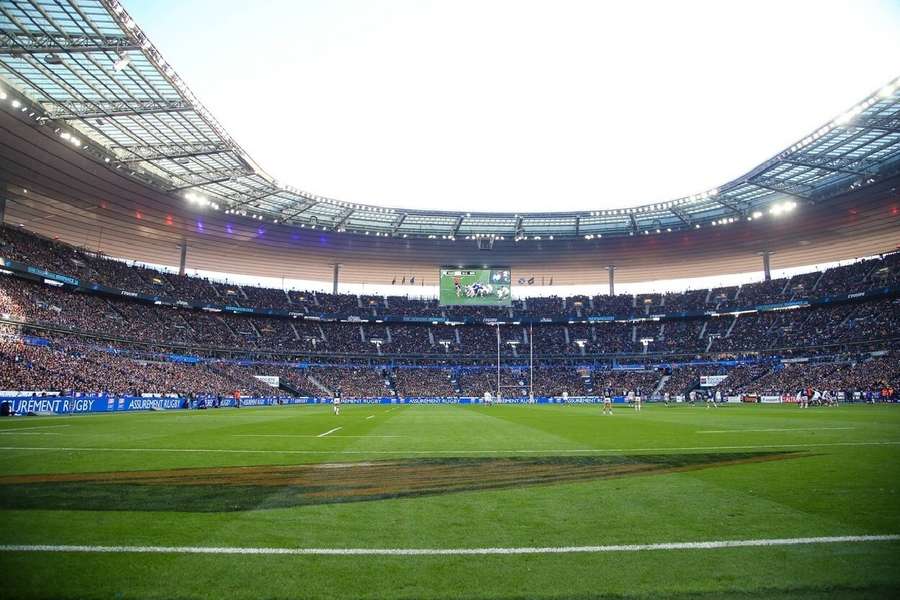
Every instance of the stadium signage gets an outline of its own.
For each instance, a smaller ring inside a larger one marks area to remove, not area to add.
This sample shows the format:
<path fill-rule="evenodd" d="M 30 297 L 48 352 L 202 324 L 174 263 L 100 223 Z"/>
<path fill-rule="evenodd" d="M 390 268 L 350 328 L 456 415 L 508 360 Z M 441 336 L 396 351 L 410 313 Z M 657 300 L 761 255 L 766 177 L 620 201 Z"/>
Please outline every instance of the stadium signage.
<path fill-rule="evenodd" d="M 802 301 L 797 301 L 773 304 L 766 304 L 757 306 L 756 309 L 761 312 L 783 310 L 791 310 L 810 306 L 810 302 L 807 300 L 800 300 Z"/>
<path fill-rule="evenodd" d="M 31 274 L 62 283 L 77 286 L 79 285 L 79 280 L 71 277 L 55 273 L 33 266 L 26 266 L 25 271 Z M 20 265 L 14 264 L 8 264 L 13 261 L 7 261 L 7 266 L 14 268 Z"/>
<path fill-rule="evenodd" d="M 229 305 L 224 307 L 226 311 L 237 313 L 251 313 L 255 312 L 254 309 L 250 308 L 234 306 Z"/>

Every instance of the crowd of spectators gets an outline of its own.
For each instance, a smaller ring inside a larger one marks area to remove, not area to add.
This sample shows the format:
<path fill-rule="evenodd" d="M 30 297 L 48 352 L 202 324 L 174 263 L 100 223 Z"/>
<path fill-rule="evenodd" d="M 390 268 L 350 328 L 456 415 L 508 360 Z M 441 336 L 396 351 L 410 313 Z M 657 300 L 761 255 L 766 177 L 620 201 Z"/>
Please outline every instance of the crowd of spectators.
<path fill-rule="evenodd" d="M 127 299 L 79 293 L 4 276 L 0 280 L 0 312 L 32 324 L 152 344 L 246 352 L 382 355 L 447 354 L 458 356 L 496 356 L 497 328 L 486 324 L 461 326 L 403 323 L 383 324 L 297 320 L 217 313 L 146 304 Z M 528 357 L 533 342 L 536 356 L 566 355 L 571 356 L 617 353 L 640 354 L 674 353 L 685 356 L 705 352 L 735 354 L 800 348 L 807 352 L 834 351 L 842 345 L 879 341 L 887 343 L 897 335 L 900 318 L 900 299 L 886 299 L 852 304 L 831 304 L 813 308 L 715 317 L 627 323 L 505 325 L 500 328 L 501 357 Z"/>
<path fill-rule="evenodd" d="M 457 395 L 453 380 L 453 373 L 451 369 L 426 367 L 418 367 L 414 368 L 399 368 L 394 370 L 394 385 L 398 396 L 405 397 L 453 397 Z"/>
<path fill-rule="evenodd" d="M 245 396 L 276 396 L 284 394 L 331 396 L 339 390 L 344 398 L 362 398 L 434 396 L 482 396 L 487 391 L 497 394 L 497 371 L 492 367 L 357 365 L 294 365 L 283 363 L 207 359 L 188 363 L 163 354 L 142 353 L 116 345 L 100 346 L 91 340 L 58 333 L 43 341 L 25 338 L 19 328 L 5 323 L 0 330 L 0 389 L 33 392 L 127 395 L 156 394 L 211 396 L 229 396 L 237 389 Z M 837 356 L 824 362 L 773 360 L 735 366 L 677 366 L 671 369 L 663 383 L 664 370 L 651 368 L 633 369 L 588 368 L 542 362 L 531 372 L 524 366 L 503 366 L 500 372 L 501 394 L 507 398 L 527 398 L 533 381 L 534 396 L 598 395 L 610 386 L 616 394 L 638 389 L 646 398 L 656 391 L 678 397 L 699 388 L 702 375 L 726 375 L 718 387 L 725 395 L 789 395 L 807 387 L 852 395 L 896 389 L 900 381 L 900 362 L 895 354 Z M 282 389 L 275 388 L 255 377 L 262 375 L 280 377 Z"/>
<path fill-rule="evenodd" d="M 253 377 L 249 373 L 213 363 L 194 364 L 161 360 L 140 359 L 71 345 L 61 347 L 28 345 L 17 339 L 0 339 L 0 389 L 30 392 L 52 392 L 97 395 L 140 395 L 145 394 L 168 395 L 183 395 L 196 394 L 228 396 L 238 389 L 245 395 L 278 395 Z"/>
<path fill-rule="evenodd" d="M 393 314 L 455 318 L 467 316 L 506 318 L 518 315 L 553 317 L 601 315 L 639 315 L 752 305 L 856 291 L 900 281 L 900 259 L 897 253 L 832 269 L 767 282 L 673 294 L 555 297 L 514 300 L 511 307 L 440 307 L 435 300 L 304 292 L 239 285 L 162 272 L 118 261 L 38 237 L 15 228 L 0 227 L 0 255 L 52 271 L 140 293 L 220 304 L 274 307 L 310 314 L 337 313 L 367 317 Z M 497 355 L 497 330 L 489 325 L 460 326 L 404 323 L 369 324 L 270 318 L 153 305 L 122 297 L 96 295 L 30 282 L 10 276 L 0 276 L 0 313 L 40 327 L 71 331 L 153 347 L 216 356 L 222 353 L 254 355 L 375 356 L 444 355 L 458 362 Z M 535 356 L 596 356 L 610 353 L 639 355 L 664 353 L 688 356 L 706 352 L 732 356 L 777 352 L 782 355 L 817 354 L 859 350 L 873 343 L 889 348 L 898 334 L 900 299 L 885 299 L 854 303 L 838 303 L 797 310 L 658 321 L 515 325 L 500 327 L 500 353 L 503 360 L 527 357 L 533 348 Z M 565 386 L 572 382 L 565 375 L 558 376 Z"/>
<path fill-rule="evenodd" d="M 488 307 L 480 306 L 440 307 L 434 299 L 424 300 L 398 296 L 363 296 L 277 289 L 234 284 L 181 275 L 128 264 L 93 252 L 39 237 L 18 228 L 2 227 L 0 231 L 0 255 L 21 262 L 109 287 L 152 296 L 162 296 L 175 300 L 290 310 L 302 313 L 335 314 L 365 317 L 389 314 L 407 316 L 440 316 L 448 318 L 503 318 L 523 315 L 547 317 L 586 316 L 594 315 L 625 317 L 670 312 L 734 309 L 743 307 L 859 291 L 900 281 L 900 252 L 822 271 L 814 271 L 783 279 L 726 287 L 663 294 L 577 296 L 572 298 L 538 297 L 514 300 L 511 307 Z"/>

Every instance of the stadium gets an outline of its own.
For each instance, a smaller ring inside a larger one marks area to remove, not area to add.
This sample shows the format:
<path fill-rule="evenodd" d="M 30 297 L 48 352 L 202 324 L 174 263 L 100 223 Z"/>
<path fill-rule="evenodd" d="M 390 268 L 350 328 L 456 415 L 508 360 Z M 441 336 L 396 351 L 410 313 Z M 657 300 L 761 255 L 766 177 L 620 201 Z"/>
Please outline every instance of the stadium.
<path fill-rule="evenodd" d="M 119 0 L 0 0 L 0 521 L 0 598 L 35 598 L 889 598 L 900 594 L 900 346 L 900 79 L 894 71 L 783 148 L 772 144 L 763 162 L 731 165 L 743 174 L 689 194 L 618 206 L 599 200 L 588 210 L 496 210 L 436 209 L 319 196 L 273 177 L 232 136 L 142 27 L 141 19 Z M 279 111 L 302 112 L 279 98 Z"/>

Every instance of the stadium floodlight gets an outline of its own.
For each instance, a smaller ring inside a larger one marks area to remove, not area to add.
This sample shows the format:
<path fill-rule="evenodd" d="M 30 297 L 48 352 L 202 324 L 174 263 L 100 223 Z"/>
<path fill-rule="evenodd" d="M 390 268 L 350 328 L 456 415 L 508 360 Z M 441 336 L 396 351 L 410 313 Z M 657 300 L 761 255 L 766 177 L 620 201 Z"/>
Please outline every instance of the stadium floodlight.
<path fill-rule="evenodd" d="M 896 88 L 894 84 L 888 84 L 879 91 L 879 96 L 882 98 L 888 98 L 892 96 L 895 92 Z"/>
<path fill-rule="evenodd" d="M 14 108 L 18 108 L 22 105 L 21 104 L 17 99 L 13 99 L 11 103 Z"/>
<path fill-rule="evenodd" d="M 4 91 L 0 90 L 0 100 L 4 100 L 7 98 L 7 94 Z"/>
<path fill-rule="evenodd" d="M 760 211 L 754 211 L 752 214 L 752 218 L 757 219 L 763 216 L 763 213 Z"/>

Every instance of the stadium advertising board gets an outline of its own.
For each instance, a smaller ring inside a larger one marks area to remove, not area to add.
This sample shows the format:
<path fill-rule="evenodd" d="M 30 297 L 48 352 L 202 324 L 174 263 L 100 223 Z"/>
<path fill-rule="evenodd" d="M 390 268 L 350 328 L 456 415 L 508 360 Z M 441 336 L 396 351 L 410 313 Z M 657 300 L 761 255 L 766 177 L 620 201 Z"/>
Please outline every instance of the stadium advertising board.
<path fill-rule="evenodd" d="M 511 306 L 511 299 L 510 287 L 511 281 L 510 267 L 471 268 L 467 267 L 441 267 L 439 281 L 440 297 L 440 306 L 469 305 L 492 306 Z"/>

